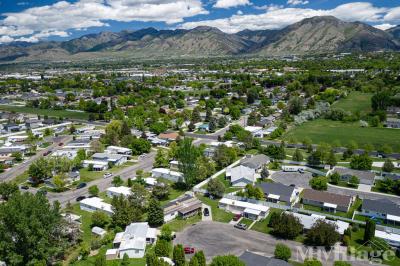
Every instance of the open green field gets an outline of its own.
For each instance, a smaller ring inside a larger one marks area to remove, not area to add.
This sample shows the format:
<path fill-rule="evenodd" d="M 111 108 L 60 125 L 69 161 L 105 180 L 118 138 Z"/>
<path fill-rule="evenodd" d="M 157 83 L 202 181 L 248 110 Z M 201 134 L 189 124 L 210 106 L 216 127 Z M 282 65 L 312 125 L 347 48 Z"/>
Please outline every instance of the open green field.
<path fill-rule="evenodd" d="M 334 103 L 333 103 L 332 107 L 342 109 L 346 111 L 357 112 L 357 111 L 362 112 L 370 112 L 371 110 L 371 100 L 372 94 L 368 93 L 356 92 L 351 92 L 347 97 L 338 101 Z"/>
<path fill-rule="evenodd" d="M 0 105 L 0 110 L 19 113 L 26 113 L 35 114 L 43 116 L 46 115 L 50 117 L 60 117 L 74 119 L 88 120 L 89 116 L 89 114 L 85 112 L 76 112 L 63 110 L 43 109 L 35 108 L 20 106 Z"/>
<path fill-rule="evenodd" d="M 337 121 L 320 119 L 307 122 L 288 131 L 283 137 L 286 140 L 295 140 L 299 142 L 309 137 L 313 143 L 318 144 L 322 142 L 328 143 L 334 145 L 346 146 L 348 144 L 352 141 L 357 142 L 361 149 L 366 144 L 372 144 L 376 150 L 377 149 L 385 144 L 390 145 L 394 151 L 400 151 L 400 130 L 387 128 L 373 128 L 371 127 L 361 128 L 358 122 L 350 123 L 345 123 Z"/>

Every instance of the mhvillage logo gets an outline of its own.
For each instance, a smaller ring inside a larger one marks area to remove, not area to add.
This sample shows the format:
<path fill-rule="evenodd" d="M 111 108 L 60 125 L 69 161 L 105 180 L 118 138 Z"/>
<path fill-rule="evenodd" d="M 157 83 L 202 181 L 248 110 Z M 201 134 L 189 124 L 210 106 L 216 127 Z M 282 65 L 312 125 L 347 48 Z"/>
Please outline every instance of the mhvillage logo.
<path fill-rule="evenodd" d="M 308 258 L 314 258 L 320 261 L 324 264 L 324 262 L 330 261 L 331 262 L 336 261 L 357 262 L 355 261 L 373 264 L 382 264 L 384 261 L 389 262 L 394 260 L 396 256 L 395 252 L 385 243 L 375 240 L 365 242 L 363 245 L 356 248 L 352 246 L 346 247 L 338 245 L 335 246 L 330 249 L 326 249 L 325 247 L 312 247 L 296 246 L 296 254 L 295 261 L 301 262 Z"/>

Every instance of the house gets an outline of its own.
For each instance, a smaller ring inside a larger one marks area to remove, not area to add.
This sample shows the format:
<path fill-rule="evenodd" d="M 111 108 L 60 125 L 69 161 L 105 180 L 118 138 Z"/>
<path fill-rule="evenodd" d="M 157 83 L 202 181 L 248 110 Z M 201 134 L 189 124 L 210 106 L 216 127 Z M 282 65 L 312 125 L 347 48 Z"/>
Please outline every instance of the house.
<path fill-rule="evenodd" d="M 81 201 L 80 202 L 80 209 L 83 210 L 90 212 L 99 211 L 104 211 L 106 214 L 111 215 L 113 214 L 112 208 L 111 204 L 105 203 L 103 200 L 103 199 L 96 197 L 92 197 L 90 198 L 86 198 Z"/>
<path fill-rule="evenodd" d="M 208 147 L 204 149 L 203 154 L 205 157 L 212 158 L 214 157 L 216 150 L 216 148 L 214 147 Z"/>
<path fill-rule="evenodd" d="M 151 142 L 153 146 L 167 146 L 169 142 L 166 140 L 161 139 L 157 137 L 148 137 L 147 140 Z"/>
<path fill-rule="evenodd" d="M 173 160 L 169 162 L 170 168 L 172 170 L 178 171 L 179 169 L 179 161 L 175 160 Z"/>
<path fill-rule="evenodd" d="M 53 157 L 65 157 L 71 160 L 74 159 L 77 155 L 78 150 L 68 150 L 60 149 L 55 151 L 50 155 Z"/>
<path fill-rule="evenodd" d="M 168 222 L 176 218 L 176 217 L 180 217 L 184 219 L 188 218 L 197 214 L 202 211 L 202 202 L 195 197 L 193 193 L 189 192 L 168 203 L 163 207 L 164 213 L 164 222 Z"/>
<path fill-rule="evenodd" d="M 80 150 L 78 149 L 90 150 L 91 148 L 90 141 L 89 141 L 82 139 L 72 141 L 64 145 L 62 149 L 71 150 Z"/>
<path fill-rule="evenodd" d="M 120 165 L 124 164 L 127 160 L 127 156 L 119 154 L 100 153 L 96 153 L 92 155 L 92 159 L 95 161 L 100 161 L 110 163 L 113 165 Z"/>
<path fill-rule="evenodd" d="M 113 253 L 115 256 L 115 258 L 123 258 L 126 253 L 129 258 L 143 258 L 145 254 L 146 245 L 152 245 L 156 240 L 158 232 L 156 228 L 150 228 L 147 222 L 142 222 L 140 223 L 132 223 L 126 227 L 124 232 L 117 233 L 114 239 L 113 243 L 113 247 L 108 254 L 109 258 Z"/>
<path fill-rule="evenodd" d="M 325 216 L 318 215 L 314 214 L 309 215 L 303 214 L 298 213 L 286 212 L 291 214 L 294 216 L 299 219 L 305 230 L 307 230 L 311 229 L 314 224 L 319 220 L 323 220 L 336 226 L 336 229 L 339 234 L 343 235 L 345 230 L 349 227 L 349 223 L 338 220 L 337 221 L 327 220 Z"/>
<path fill-rule="evenodd" d="M 253 184 L 256 180 L 255 174 L 255 170 L 251 168 L 244 166 L 241 165 L 233 168 L 228 168 L 226 171 L 226 178 L 230 181 L 232 186 L 237 187 L 243 187 L 247 185 L 248 184 Z"/>
<path fill-rule="evenodd" d="M 22 154 L 25 154 L 23 153 L 27 152 L 28 148 L 26 145 L 19 145 L 17 146 L 6 146 L 0 147 L 0 156 L 12 156 L 12 154 L 18 152 Z"/>
<path fill-rule="evenodd" d="M 378 238 L 382 239 L 388 243 L 391 246 L 399 248 L 400 246 L 400 235 L 398 234 L 393 233 L 384 231 L 376 230 L 375 231 L 375 237 Z"/>
<path fill-rule="evenodd" d="M 26 135 L 18 135 L 16 136 L 9 136 L 7 139 L 8 142 L 16 143 L 17 142 L 23 142 L 27 140 L 28 140 L 29 137 Z"/>
<path fill-rule="evenodd" d="M 112 154 L 129 155 L 133 154 L 132 153 L 132 150 L 128 148 L 116 146 L 108 146 L 106 150 L 105 149 L 105 153 Z"/>
<path fill-rule="evenodd" d="M 13 165 L 15 159 L 14 157 L 6 156 L 0 156 L 0 164 L 7 165 L 9 166 Z"/>
<path fill-rule="evenodd" d="M 157 183 L 157 179 L 150 177 L 146 178 L 144 178 L 145 186 L 148 187 L 152 187 L 156 185 Z"/>
<path fill-rule="evenodd" d="M 169 142 L 175 141 L 179 138 L 179 134 L 175 132 L 170 132 L 172 133 L 162 133 L 158 135 L 158 138 L 164 140 L 168 141 Z"/>
<path fill-rule="evenodd" d="M 109 166 L 108 164 L 109 163 L 105 161 L 91 160 L 85 160 L 82 162 L 82 166 L 85 168 L 89 168 L 91 166 L 93 171 L 102 171 L 107 170 Z"/>
<path fill-rule="evenodd" d="M 321 191 L 310 189 L 304 189 L 303 192 L 302 202 L 305 204 L 320 207 L 327 211 L 335 213 L 337 211 L 348 212 L 350 207 L 355 199 L 350 196 L 342 195 Z"/>
<path fill-rule="evenodd" d="M 4 131 L 11 133 L 12 132 L 17 132 L 21 130 L 21 126 L 17 124 L 11 123 L 7 124 L 3 126 Z"/>
<path fill-rule="evenodd" d="M 241 162 L 240 165 L 250 168 L 255 170 L 256 172 L 261 170 L 264 166 L 270 162 L 270 158 L 267 156 L 263 154 L 260 154 L 256 155 L 244 158 Z"/>
<path fill-rule="evenodd" d="M 174 182 L 178 182 L 178 181 L 183 179 L 183 174 L 179 172 L 170 170 L 171 169 L 163 168 L 156 168 L 152 169 L 152 177 L 155 178 L 163 178 Z"/>
<path fill-rule="evenodd" d="M 299 191 L 292 186 L 287 186 L 280 183 L 268 183 L 264 182 L 259 185 L 259 187 L 263 190 L 266 201 L 276 203 L 284 203 L 287 205 L 291 205 L 297 201 L 299 193 Z"/>
<path fill-rule="evenodd" d="M 239 259 L 244 262 L 246 266 L 290 266 L 293 265 L 283 260 L 278 259 L 271 257 L 267 257 L 263 255 L 251 252 L 246 250 L 243 254 L 239 256 Z"/>
<path fill-rule="evenodd" d="M 391 128 L 400 128 L 400 119 L 398 118 L 387 118 L 385 123 L 384 124 L 386 127 Z"/>
<path fill-rule="evenodd" d="M 264 136 L 263 128 L 262 127 L 254 126 L 247 126 L 244 128 L 247 132 L 248 131 L 254 136 L 252 137 L 256 137 L 263 138 Z"/>
<path fill-rule="evenodd" d="M 107 188 L 106 192 L 107 196 L 111 198 L 116 197 L 122 196 L 126 197 L 130 196 L 132 192 L 131 193 L 131 188 L 123 186 L 118 186 L 120 187 L 111 187 Z"/>
<path fill-rule="evenodd" d="M 36 119 L 30 119 L 25 121 L 25 127 L 28 129 L 32 129 L 42 127 L 43 125 L 41 121 Z"/>
<path fill-rule="evenodd" d="M 75 182 L 80 180 L 80 172 L 78 171 L 72 171 L 67 174 L 66 182 L 69 183 Z"/>
<path fill-rule="evenodd" d="M 375 173 L 369 171 L 365 171 L 357 170 L 341 167 L 335 167 L 332 171 L 328 172 L 328 175 L 335 173 L 338 173 L 340 176 L 342 181 L 349 182 L 350 178 L 353 176 L 359 177 L 360 183 L 361 184 L 373 186 L 375 179 Z"/>
<path fill-rule="evenodd" d="M 235 200 L 227 198 L 222 198 L 219 202 L 219 203 L 218 207 L 225 210 L 226 211 L 231 212 L 235 214 L 241 214 L 245 217 L 252 220 L 257 220 L 261 219 L 266 218 L 269 212 L 269 207 L 264 205 L 243 201 Z"/>
<path fill-rule="evenodd" d="M 304 172 L 306 169 L 306 167 L 304 166 L 286 165 L 282 165 L 282 170 L 285 172 Z"/>
<path fill-rule="evenodd" d="M 364 199 L 362 204 L 361 211 L 360 215 L 367 216 L 373 218 L 377 218 L 385 220 L 385 222 L 395 224 L 400 222 L 400 206 L 388 199 L 383 198 L 383 199 L 372 200 L 370 199 Z"/>
<path fill-rule="evenodd" d="M 101 238 L 103 238 L 107 233 L 107 231 L 102 228 L 96 226 L 94 227 L 93 227 L 91 231 L 92 233 L 93 234 Z"/>

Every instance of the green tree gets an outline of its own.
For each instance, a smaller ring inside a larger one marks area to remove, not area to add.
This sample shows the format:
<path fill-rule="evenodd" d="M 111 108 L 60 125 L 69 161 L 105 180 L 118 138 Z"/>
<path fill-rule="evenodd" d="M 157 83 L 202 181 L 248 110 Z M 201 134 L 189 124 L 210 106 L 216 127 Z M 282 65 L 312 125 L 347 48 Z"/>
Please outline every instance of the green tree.
<path fill-rule="evenodd" d="M 280 259 L 285 261 L 289 261 L 289 260 L 291 256 L 291 249 L 287 246 L 283 244 L 279 243 L 275 246 L 275 249 L 274 254 L 275 258 Z"/>
<path fill-rule="evenodd" d="M 40 158 L 29 166 L 28 171 L 28 173 L 34 183 L 37 184 L 50 177 L 51 177 L 51 169 L 48 163 L 44 158 Z"/>
<path fill-rule="evenodd" d="M 121 262 L 121 266 L 129 266 L 130 263 L 128 254 L 126 253 L 125 253 Z"/>
<path fill-rule="evenodd" d="M 58 257 L 63 255 L 66 249 L 77 242 L 67 240 L 68 232 L 66 224 L 62 218 L 60 212 L 60 206 L 56 203 L 51 206 L 46 197 L 38 192 L 36 195 L 29 193 L 23 193 L 15 192 L 8 200 L 0 205 L 0 258 L 9 265 L 32 265 L 38 261 L 43 261 L 48 265 L 54 262 Z"/>
<path fill-rule="evenodd" d="M 141 220 L 142 218 L 143 212 L 141 206 L 137 206 L 133 205 L 133 202 L 121 195 L 121 196 L 113 198 L 111 203 L 113 212 L 112 217 L 112 221 L 114 226 L 118 226 L 122 228 L 126 227 L 128 225 L 133 222 L 137 222 Z"/>
<path fill-rule="evenodd" d="M 199 266 L 199 264 L 197 258 L 194 256 L 190 259 L 189 266 Z"/>
<path fill-rule="evenodd" d="M 147 220 L 150 226 L 161 226 L 164 222 L 164 215 L 163 210 L 158 200 L 154 198 L 153 197 L 150 201 L 150 202 L 148 210 L 148 216 Z"/>
<path fill-rule="evenodd" d="M 310 179 L 309 183 L 312 188 L 316 190 L 327 190 L 328 185 L 328 181 L 326 177 L 322 176 L 318 176 L 316 177 L 312 177 L 314 178 Z"/>
<path fill-rule="evenodd" d="M 331 167 L 336 165 L 337 164 L 337 160 L 335 155 L 333 151 L 331 151 L 328 156 L 326 160 L 326 164 L 330 165 Z"/>
<path fill-rule="evenodd" d="M 167 152 L 164 152 L 164 150 L 160 148 L 161 149 L 158 149 L 156 154 L 155 159 L 153 166 L 154 167 L 158 167 L 167 168 L 169 165 L 169 161 L 167 156 Z"/>
<path fill-rule="evenodd" d="M 111 182 L 114 186 L 118 187 L 122 185 L 123 185 L 124 182 L 123 181 L 120 176 L 114 176 L 112 182 Z"/>
<path fill-rule="evenodd" d="M 174 262 L 176 266 L 184 266 L 185 264 L 186 263 L 184 250 L 182 245 L 178 244 L 179 245 L 175 245 L 173 249 L 173 262 Z"/>
<path fill-rule="evenodd" d="M 195 163 L 197 159 L 201 154 L 199 149 L 192 144 L 192 139 L 188 138 L 184 138 L 179 144 L 177 152 L 177 158 L 179 162 L 179 169 L 183 174 L 184 178 L 183 182 L 185 183 L 187 187 L 192 187 L 194 184 L 198 174 L 197 167 Z"/>
<path fill-rule="evenodd" d="M 303 226 L 297 217 L 293 216 L 292 214 L 286 213 L 278 214 L 274 212 L 270 220 L 269 226 L 273 228 L 272 233 L 277 236 L 287 239 L 293 239 L 297 237 L 303 230 Z"/>
<path fill-rule="evenodd" d="M 298 149 L 296 149 L 293 155 L 292 160 L 295 161 L 303 161 L 303 156 L 300 150 Z"/>
<path fill-rule="evenodd" d="M 213 159 L 216 163 L 218 167 L 219 168 L 223 168 L 228 166 L 233 163 L 236 159 L 237 157 L 237 153 L 235 149 L 236 148 L 228 147 L 225 145 L 220 145 L 216 148 Z"/>
<path fill-rule="evenodd" d="M 105 212 L 101 211 L 96 211 L 92 213 L 92 223 L 91 225 L 92 227 L 97 226 L 103 228 L 105 228 L 110 222 L 110 218 Z"/>
<path fill-rule="evenodd" d="M 194 257 L 198 258 L 197 259 L 198 265 L 201 266 L 206 266 L 206 259 L 203 251 L 201 250 L 199 251 L 197 251 L 194 255 Z"/>
<path fill-rule="evenodd" d="M 225 191 L 225 187 L 223 183 L 217 178 L 212 178 L 207 184 L 207 189 L 208 193 L 214 197 L 219 198 L 221 198 L 223 195 Z"/>
<path fill-rule="evenodd" d="M 14 161 L 21 162 L 23 160 L 23 156 L 21 152 L 15 152 L 13 153 L 12 153 L 11 157 L 12 157 L 16 160 Z"/>
<path fill-rule="evenodd" d="M 96 186 L 98 185 L 93 185 L 89 187 L 88 190 L 90 196 L 98 196 L 99 192 L 100 192 L 98 187 Z"/>
<path fill-rule="evenodd" d="M 329 247 L 333 246 L 336 242 L 338 242 L 340 238 L 340 234 L 337 232 L 337 228 L 334 224 L 326 222 L 322 219 L 318 219 L 307 233 L 306 236 L 306 242 L 311 245 L 318 246 L 322 246 Z"/>
<path fill-rule="evenodd" d="M 360 181 L 358 177 L 353 175 L 354 176 L 351 176 L 349 180 L 349 184 L 353 187 L 358 187 Z"/>
<path fill-rule="evenodd" d="M 340 181 L 340 174 L 339 174 L 336 172 L 330 175 L 330 182 L 333 184 L 337 185 Z"/>
<path fill-rule="evenodd" d="M 243 262 L 237 257 L 233 255 L 226 255 L 222 256 L 217 256 L 213 258 L 211 263 L 210 266 L 245 266 L 245 263 Z"/>
<path fill-rule="evenodd" d="M 172 235 L 172 231 L 169 225 L 168 224 L 164 224 L 161 229 L 161 230 L 160 234 L 159 239 L 161 239 L 165 240 L 169 242 L 172 241 L 173 237 Z"/>
<path fill-rule="evenodd" d="M 314 258 L 309 258 L 305 259 L 305 260 L 303 264 L 303 266 L 323 266 L 321 262 Z"/>
<path fill-rule="evenodd" d="M 97 266 L 106 266 L 106 259 L 105 255 L 103 255 L 99 254 L 98 256 L 97 254 L 94 265 Z"/>
<path fill-rule="evenodd" d="M 387 158 L 384 163 L 382 167 L 382 171 L 387 172 L 392 172 L 394 169 L 395 168 L 393 162 L 388 158 Z"/>
<path fill-rule="evenodd" d="M 6 200 L 7 200 L 15 193 L 19 191 L 18 185 L 12 182 L 2 182 L 4 183 L 0 183 L 0 193 L 1 199 Z"/>
<path fill-rule="evenodd" d="M 347 262 L 343 261 L 335 261 L 334 264 L 334 266 L 351 266 L 351 264 Z"/>
<path fill-rule="evenodd" d="M 370 241 L 374 238 L 375 234 L 376 225 L 374 221 L 370 219 L 367 219 L 365 228 L 364 237 L 364 242 L 366 242 Z"/>
<path fill-rule="evenodd" d="M 159 200 L 163 200 L 168 199 L 168 198 L 170 194 L 170 186 L 166 183 L 158 182 L 153 188 L 152 192 L 153 193 L 151 194 Z"/>
<path fill-rule="evenodd" d="M 156 256 L 159 257 L 169 257 L 170 251 L 170 242 L 163 239 L 158 239 L 155 245 L 154 251 Z"/>
<path fill-rule="evenodd" d="M 363 170 L 371 170 L 372 166 L 372 159 L 367 155 L 369 154 L 363 153 L 365 154 L 357 155 L 353 155 L 350 162 L 350 166 L 352 169 Z"/>

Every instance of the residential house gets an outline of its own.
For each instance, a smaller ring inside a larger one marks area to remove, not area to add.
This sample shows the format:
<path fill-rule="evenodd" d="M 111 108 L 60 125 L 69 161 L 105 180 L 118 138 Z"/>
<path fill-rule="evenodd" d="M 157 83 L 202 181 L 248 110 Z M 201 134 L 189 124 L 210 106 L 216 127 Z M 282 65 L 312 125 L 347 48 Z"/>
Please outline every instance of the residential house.
<path fill-rule="evenodd" d="M 237 200 L 226 198 L 222 198 L 219 202 L 219 203 L 218 207 L 225 210 L 226 211 L 231 212 L 235 214 L 239 214 L 243 215 L 243 217 L 253 220 L 257 220 L 262 219 L 267 217 L 270 209 L 268 206 L 263 205 L 249 202 Z"/>
<path fill-rule="evenodd" d="M 344 212 L 348 212 L 354 200 L 354 198 L 350 196 L 345 195 L 341 195 L 328 192 L 315 190 L 311 189 L 304 189 L 303 192 L 302 202 L 305 204 L 320 207 L 325 210 L 331 212 L 341 211 Z"/>
<path fill-rule="evenodd" d="M 17 135 L 15 136 L 9 136 L 7 139 L 8 142 L 15 143 L 23 142 L 27 141 L 29 137 L 26 135 Z"/>
<path fill-rule="evenodd" d="M 276 203 L 284 203 L 287 205 L 291 206 L 292 204 L 297 202 L 298 198 L 299 192 L 295 187 L 291 186 L 287 186 L 280 183 L 268 183 L 264 182 L 259 185 L 259 187 L 263 190 L 266 201 Z"/>
<path fill-rule="evenodd" d="M 36 119 L 30 119 L 25 121 L 25 127 L 28 129 L 33 129 L 38 128 L 43 126 L 42 122 L 40 120 Z"/>
<path fill-rule="evenodd" d="M 124 164 L 127 160 L 127 156 L 119 154 L 101 153 L 96 153 L 92 155 L 92 159 L 96 161 L 101 161 L 105 162 L 110 163 L 117 166 Z"/>
<path fill-rule="evenodd" d="M 325 222 L 333 224 L 337 229 L 336 229 L 339 234 L 343 235 L 345 230 L 349 228 L 349 223 L 338 220 L 337 221 L 327 220 L 325 216 L 318 215 L 314 214 L 309 215 L 291 212 L 285 212 L 291 214 L 297 218 L 299 219 L 305 230 L 307 230 L 311 229 L 314 224 L 319 220 L 324 220 Z"/>
<path fill-rule="evenodd" d="M 360 215 L 367 216 L 372 218 L 376 218 L 383 219 L 386 223 L 395 224 L 400 224 L 400 206 L 392 201 L 388 199 L 379 199 L 375 200 L 369 199 L 364 199 L 362 204 L 361 211 Z"/>
<path fill-rule="evenodd" d="M 28 146 L 24 145 L 20 145 L 16 146 L 4 146 L 0 147 L 0 156 L 12 156 L 12 154 L 18 152 L 22 154 L 23 155 L 29 150 Z"/>
<path fill-rule="evenodd" d="M 60 149 L 55 151 L 50 155 L 53 157 L 65 157 L 71 160 L 75 158 L 77 155 L 78 150 L 68 150 Z"/>
<path fill-rule="evenodd" d="M 400 234 L 396 234 L 391 232 L 382 231 L 378 230 L 375 230 L 375 235 L 373 235 L 377 238 L 383 239 L 386 242 L 391 246 L 395 247 L 400 248 Z"/>
<path fill-rule="evenodd" d="M 256 180 L 255 174 L 255 170 L 251 168 L 242 165 L 232 168 L 227 168 L 226 173 L 226 178 L 230 181 L 232 186 L 237 187 L 244 187 L 248 184 L 254 184 Z"/>
<path fill-rule="evenodd" d="M 94 226 L 91 231 L 92 233 L 93 234 L 101 238 L 103 238 L 107 233 L 107 231 L 100 227 L 96 226 Z"/>
<path fill-rule="evenodd" d="M 301 173 L 305 171 L 306 169 L 306 167 L 304 166 L 288 165 L 282 165 L 282 170 L 285 172 L 299 172 Z"/>
<path fill-rule="evenodd" d="M 66 182 L 69 183 L 75 182 L 80 180 L 80 172 L 78 171 L 72 171 L 67 174 Z"/>
<path fill-rule="evenodd" d="M 12 166 L 14 162 L 15 158 L 14 157 L 6 156 L 0 156 L 0 164 L 5 165 Z"/>
<path fill-rule="evenodd" d="M 178 181 L 183 179 L 183 174 L 179 172 L 170 170 L 171 169 L 163 168 L 156 168 L 152 169 L 152 177 L 155 178 L 163 178 L 174 182 L 178 182 Z"/>
<path fill-rule="evenodd" d="M 174 200 L 173 200 L 168 203 L 163 207 L 164 213 L 164 221 L 168 222 L 178 217 L 185 219 L 189 217 L 193 216 L 201 212 L 202 208 L 202 202 L 195 197 L 193 193 L 187 192 L 187 193 Z"/>
<path fill-rule="evenodd" d="M 109 215 L 112 215 L 113 213 L 111 204 L 105 203 L 103 200 L 103 199 L 96 197 L 92 197 L 90 198 L 86 198 L 81 201 L 80 202 L 80 209 L 83 210 L 90 212 L 98 211 L 102 211 Z"/>
<path fill-rule="evenodd" d="M 244 262 L 246 266 L 289 266 L 293 265 L 283 260 L 278 259 L 271 257 L 267 257 L 263 255 L 256 253 L 251 252 L 246 250 L 244 253 L 239 256 L 239 259 Z"/>
<path fill-rule="evenodd" d="M 82 166 L 85 168 L 93 167 L 92 168 L 92 170 L 95 171 L 102 171 L 107 170 L 109 166 L 108 164 L 109 163 L 105 161 L 91 160 L 85 160 L 82 162 Z"/>
<path fill-rule="evenodd" d="M 247 126 L 246 125 L 245 130 L 250 132 L 253 136 L 253 137 L 257 137 L 262 138 L 264 137 L 264 132 L 262 127 L 254 126 Z"/>
<path fill-rule="evenodd" d="M 164 140 L 168 141 L 169 142 L 175 141 L 179 138 L 179 134 L 175 132 L 170 132 L 172 133 L 162 133 L 158 135 L 158 138 Z"/>
<path fill-rule="evenodd" d="M 256 155 L 244 158 L 240 163 L 240 165 L 253 169 L 257 172 L 259 171 L 266 165 L 270 162 L 270 158 L 267 156 L 263 154 L 259 154 L 257 155 Z"/>
<path fill-rule="evenodd" d="M 357 170 L 341 167 L 335 167 L 332 171 L 328 172 L 328 175 L 335 173 L 338 173 L 340 176 L 342 181 L 349 182 L 350 178 L 353 176 L 355 176 L 359 178 L 361 184 L 372 186 L 374 184 L 375 178 L 375 173 L 369 171 L 365 171 Z"/>
<path fill-rule="evenodd" d="M 111 187 L 107 188 L 106 192 L 107 196 L 111 198 L 116 197 L 122 196 L 127 197 L 131 195 L 132 193 L 131 188 L 123 186 L 118 186 L 120 187 Z"/>
<path fill-rule="evenodd" d="M 132 154 L 132 150 L 128 148 L 116 146 L 108 146 L 106 150 L 105 149 L 105 153 L 114 154 L 126 155 L 130 155 Z"/>
<path fill-rule="evenodd" d="M 4 125 L 3 128 L 4 131 L 9 133 L 16 132 L 20 131 L 21 130 L 21 126 L 17 124 L 11 123 Z"/>
<path fill-rule="evenodd" d="M 146 245 L 152 245 L 156 240 L 158 232 L 156 228 L 150 228 L 147 222 L 142 222 L 140 223 L 132 223 L 126 227 L 124 232 L 120 232 L 116 234 L 113 243 L 113 249 L 107 251 L 106 258 L 108 254 L 108 259 L 122 259 L 125 254 L 130 258 L 143 258 L 145 254 Z M 114 254 L 115 257 L 111 256 Z"/>
<path fill-rule="evenodd" d="M 91 148 L 90 141 L 89 141 L 82 139 L 77 139 L 65 144 L 62 148 L 62 149 L 69 150 L 80 150 L 78 149 L 90 150 Z"/>
<path fill-rule="evenodd" d="M 387 118 L 385 123 L 384 124 L 386 127 L 391 128 L 400 128 L 400 119 L 398 118 Z"/>

